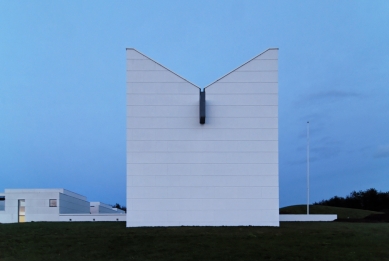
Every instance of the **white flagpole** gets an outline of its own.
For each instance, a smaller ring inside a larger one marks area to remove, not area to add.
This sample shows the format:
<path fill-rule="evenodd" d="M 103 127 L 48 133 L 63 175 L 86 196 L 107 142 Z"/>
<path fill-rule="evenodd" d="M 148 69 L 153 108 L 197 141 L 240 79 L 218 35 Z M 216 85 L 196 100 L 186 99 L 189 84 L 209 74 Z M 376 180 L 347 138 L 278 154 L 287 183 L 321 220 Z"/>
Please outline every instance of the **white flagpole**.
<path fill-rule="evenodd" d="M 307 215 L 309 215 L 309 173 L 310 169 L 309 164 L 309 141 L 310 143 L 309 138 L 309 120 L 307 123 Z"/>

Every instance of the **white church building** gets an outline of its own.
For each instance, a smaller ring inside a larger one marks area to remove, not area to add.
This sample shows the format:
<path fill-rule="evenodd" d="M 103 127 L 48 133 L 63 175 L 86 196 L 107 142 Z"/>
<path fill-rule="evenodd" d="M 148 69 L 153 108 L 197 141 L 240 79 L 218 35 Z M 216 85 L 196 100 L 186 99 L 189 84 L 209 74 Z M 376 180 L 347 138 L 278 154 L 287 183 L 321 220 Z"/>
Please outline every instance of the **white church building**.
<path fill-rule="evenodd" d="M 242 225 L 265 226 L 279 226 L 278 107 L 278 48 L 270 48 L 214 82 L 203 89 L 188 81 L 135 49 L 126 49 L 127 62 L 127 227 L 150 226 L 235 226 Z"/>

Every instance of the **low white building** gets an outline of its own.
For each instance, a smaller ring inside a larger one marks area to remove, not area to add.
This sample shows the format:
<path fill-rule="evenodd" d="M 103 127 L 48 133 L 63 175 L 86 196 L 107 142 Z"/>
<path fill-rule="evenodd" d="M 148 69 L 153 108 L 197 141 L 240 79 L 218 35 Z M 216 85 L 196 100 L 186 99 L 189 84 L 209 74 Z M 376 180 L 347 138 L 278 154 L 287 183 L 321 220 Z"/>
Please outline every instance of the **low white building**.
<path fill-rule="evenodd" d="M 63 189 L 5 189 L 5 193 L 0 193 L 0 223 L 5 223 L 49 221 L 125 221 L 126 216 L 124 212 L 113 208 L 106 204 L 95 202 L 90 203 L 85 196 Z"/>
<path fill-rule="evenodd" d="M 90 202 L 90 212 L 91 214 L 114 213 L 125 213 L 124 211 L 120 209 L 114 208 L 111 206 L 107 204 L 105 204 L 101 202 Z"/>

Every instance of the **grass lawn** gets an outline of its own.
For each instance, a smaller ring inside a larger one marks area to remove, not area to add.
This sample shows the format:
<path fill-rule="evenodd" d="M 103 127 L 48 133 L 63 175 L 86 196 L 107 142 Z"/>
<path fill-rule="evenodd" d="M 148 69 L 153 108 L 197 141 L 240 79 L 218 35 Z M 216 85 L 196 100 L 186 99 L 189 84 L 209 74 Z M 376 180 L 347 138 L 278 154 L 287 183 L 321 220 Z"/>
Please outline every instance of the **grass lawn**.
<path fill-rule="evenodd" d="M 0 224 L 0 260 L 109 260 L 389 260 L 389 223 L 351 223 L 329 222 L 283 222 L 279 228 L 273 227 L 210 227 L 126 228 L 124 222 L 74 222 L 54 223 L 37 222 L 20 224 Z"/>

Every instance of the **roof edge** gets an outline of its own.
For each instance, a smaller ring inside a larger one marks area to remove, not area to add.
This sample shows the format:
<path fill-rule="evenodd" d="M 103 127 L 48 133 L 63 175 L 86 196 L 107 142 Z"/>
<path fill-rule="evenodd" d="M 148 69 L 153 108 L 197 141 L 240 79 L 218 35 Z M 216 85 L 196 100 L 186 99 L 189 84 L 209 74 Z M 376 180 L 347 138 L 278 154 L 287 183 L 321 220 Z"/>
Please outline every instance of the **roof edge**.
<path fill-rule="evenodd" d="M 160 63 L 151 58 L 134 48 L 126 48 L 126 50 L 133 50 L 144 56 L 157 64 L 161 66 L 170 72 L 174 74 L 188 83 L 201 90 L 201 87 L 200 87 L 186 79 L 173 71 L 166 67 Z"/>
<path fill-rule="evenodd" d="M 212 82 L 203 88 L 205 89 L 209 87 L 219 81 L 227 76 L 237 70 L 245 65 L 258 57 L 266 52 L 270 50 L 279 50 L 279 48 L 277 47 L 272 47 L 274 48 L 269 48 L 252 58 L 247 61 L 234 69 L 229 72 L 216 80 Z"/>

